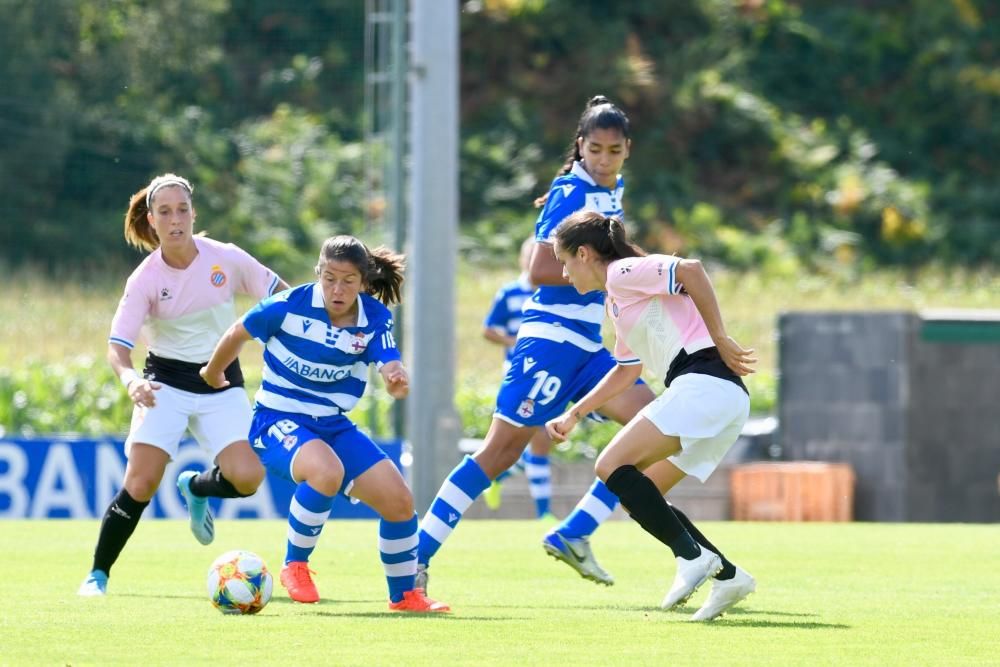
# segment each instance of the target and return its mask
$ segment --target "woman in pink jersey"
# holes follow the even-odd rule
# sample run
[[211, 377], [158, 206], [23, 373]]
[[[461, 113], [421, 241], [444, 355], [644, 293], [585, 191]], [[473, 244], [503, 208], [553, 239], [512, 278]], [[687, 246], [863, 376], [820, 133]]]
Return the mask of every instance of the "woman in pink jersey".
[[[221, 391], [208, 386], [198, 372], [210, 356], [216, 343], [235, 318], [234, 294], [241, 293], [261, 299], [289, 287], [274, 273], [238, 247], [192, 234], [196, 213], [189, 181], [170, 173], [159, 176], [132, 197], [125, 217], [124, 236], [131, 245], [151, 253], [130, 276], [112, 323], [107, 358], [135, 406], [125, 448], [128, 460], [121, 491], [111, 502], [102, 521], [92, 569], [78, 591], [83, 596], [106, 595], [108, 575], [159, 485], [166, 467], [177, 452], [181, 439], [188, 428], [201, 446], [212, 454], [216, 467], [203, 473], [185, 472], [178, 477], [178, 486], [189, 508], [192, 533], [204, 545], [215, 538], [207, 497], [245, 497], [254, 493], [264, 477], [264, 469], [247, 441], [251, 412], [238, 360], [225, 369], [229, 385]], [[142, 376], [133, 367], [130, 352], [141, 334], [149, 350]]]
[[616, 330], [615, 367], [585, 396], [568, 411], [546, 425], [551, 437], [564, 440], [584, 415], [632, 386], [645, 366], [655, 377], [664, 379], [667, 390], [625, 425], [601, 454], [596, 465], [597, 474], [642, 527], [672, 550], [677, 560], [677, 575], [661, 606], [670, 610], [684, 603], [704, 581], [714, 577], [710, 597], [694, 615], [693, 620], [710, 620], [719, 616], [755, 590], [754, 578], [725, 559], [711, 543], [697, 537], [679, 520], [655, 484], [641, 472], [657, 462], [673, 471], [666, 491], [689, 474], [705, 482], [738, 437], [749, 415], [750, 397], [740, 377], [753, 372], [753, 351], [744, 348], [727, 335], [714, 290], [700, 262], [673, 256], [648, 255], [629, 241], [620, 219], [582, 210], [566, 218], [555, 230], [554, 250], [567, 278], [582, 293], [598, 290], [608, 293], [605, 306]]

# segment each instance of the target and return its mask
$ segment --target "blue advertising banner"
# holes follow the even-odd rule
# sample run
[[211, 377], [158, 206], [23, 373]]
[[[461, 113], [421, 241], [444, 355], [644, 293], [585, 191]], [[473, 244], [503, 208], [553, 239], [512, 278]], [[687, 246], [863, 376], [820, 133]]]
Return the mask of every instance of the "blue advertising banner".
[[[99, 518], [121, 487], [126, 461], [123, 450], [124, 441], [116, 438], [81, 439], [73, 437], [0, 438], [0, 518], [13, 519], [73, 518], [78, 519]], [[268, 474], [257, 493], [248, 498], [211, 500], [215, 516], [220, 519], [247, 518], [284, 518], [294, 491], [293, 483]], [[188, 469], [203, 470], [211, 466], [210, 457], [193, 440], [182, 443], [177, 456], [167, 467], [158, 492], [144, 513], [144, 518], [186, 518], [187, 511], [175, 484], [178, 473]], [[377, 518], [373, 510], [342, 495], [334, 501], [331, 518]], [[401, 444], [398, 440], [377, 443], [400, 468]]]

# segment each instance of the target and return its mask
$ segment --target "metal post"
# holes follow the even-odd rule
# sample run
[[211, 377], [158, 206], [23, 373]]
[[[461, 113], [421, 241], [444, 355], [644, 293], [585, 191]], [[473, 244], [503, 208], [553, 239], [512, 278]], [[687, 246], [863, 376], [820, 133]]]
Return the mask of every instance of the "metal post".
[[[390, 155], [386, 178], [389, 201], [389, 220], [394, 233], [393, 247], [401, 251], [406, 245], [406, 184], [405, 158], [407, 153], [406, 136], [406, 88], [408, 63], [406, 59], [407, 25], [407, 0], [393, 0], [392, 15], [391, 64], [391, 119], [389, 151]], [[402, 439], [405, 429], [405, 402], [394, 401], [391, 410], [392, 433], [395, 438]], [[401, 303], [394, 310], [394, 318], [398, 331], [404, 330], [404, 308]]]
[[459, 8], [456, 0], [413, 0], [410, 133], [412, 162], [410, 185], [409, 265], [408, 272], [406, 348], [411, 376], [411, 394], [407, 402], [407, 435], [413, 451], [413, 486], [417, 511], [424, 513], [456, 459], [460, 425], [453, 401], [455, 380], [454, 315], [458, 217], [458, 74]]

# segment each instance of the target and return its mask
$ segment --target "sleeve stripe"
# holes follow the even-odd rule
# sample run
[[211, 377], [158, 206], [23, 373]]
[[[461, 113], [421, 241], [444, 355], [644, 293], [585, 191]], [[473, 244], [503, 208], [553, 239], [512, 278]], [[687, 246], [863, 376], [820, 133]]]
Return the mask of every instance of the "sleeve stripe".
[[672, 262], [670, 266], [668, 273], [668, 283], [667, 287], [668, 291], [668, 294], [678, 294], [679, 290], [676, 284], [675, 279], [675, 272], [676, 262]]
[[274, 291], [278, 284], [279, 279], [276, 273], [269, 287], [267, 292], [268, 296], [273, 295]]
[[637, 358], [628, 359], [624, 360], [615, 358], [616, 364], [623, 365], [634, 365], [641, 364], [641, 359]]
[[118, 344], [128, 348], [129, 350], [134, 349], [134, 344], [131, 342], [121, 338], [115, 337], [110, 337], [109, 342]]

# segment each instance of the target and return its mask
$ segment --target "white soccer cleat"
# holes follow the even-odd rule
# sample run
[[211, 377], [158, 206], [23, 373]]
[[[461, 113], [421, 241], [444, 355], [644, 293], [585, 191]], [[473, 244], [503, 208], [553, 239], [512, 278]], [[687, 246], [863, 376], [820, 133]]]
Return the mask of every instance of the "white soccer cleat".
[[702, 548], [701, 553], [697, 558], [689, 560], [680, 557], [676, 557], [677, 571], [672, 586], [661, 603], [661, 607], [665, 610], [670, 610], [685, 603], [705, 581], [719, 572], [722, 568], [722, 563], [719, 556], [706, 548]]
[[690, 619], [694, 621], [710, 621], [721, 616], [738, 603], [746, 598], [755, 591], [755, 579], [745, 571], [736, 566], [736, 573], [733, 578], [726, 580], [714, 579], [709, 597]]

